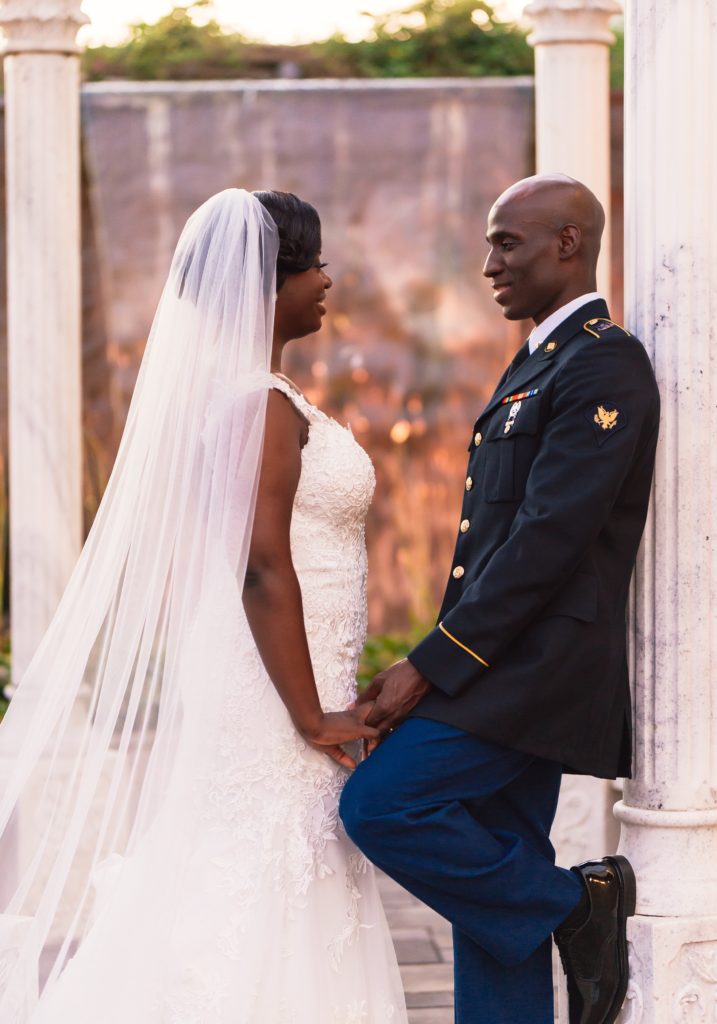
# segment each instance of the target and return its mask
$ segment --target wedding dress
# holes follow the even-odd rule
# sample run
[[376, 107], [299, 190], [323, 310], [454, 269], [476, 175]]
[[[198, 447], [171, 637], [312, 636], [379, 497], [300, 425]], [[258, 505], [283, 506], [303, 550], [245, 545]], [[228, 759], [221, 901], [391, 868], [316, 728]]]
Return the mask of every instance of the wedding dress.
[[366, 630], [364, 518], [375, 486], [371, 461], [346, 430], [269, 372], [279, 239], [275, 223], [253, 195], [231, 188], [211, 198], [193, 214], [182, 232], [147, 345], [115, 466], [86, 544], [51, 625], [18, 687], [0, 730], [0, 1022], [6, 1024], [406, 1024], [400, 977], [372, 868], [344, 834], [336, 808], [347, 771], [303, 742], [263, 667], [241, 603], [270, 388], [282, 390], [310, 422], [291, 526], [292, 555], [302, 590], [305, 624], [319, 695], [324, 711], [342, 710], [354, 697], [356, 669]]
[[[44, 1024], [262, 1024], [404, 1024], [406, 1016], [400, 976], [373, 869], [344, 833], [336, 808], [347, 771], [302, 741], [264, 668], [250, 632], [235, 580], [226, 576], [222, 600], [234, 622], [234, 669], [221, 708], [222, 727], [214, 758], [207, 767], [203, 832], [192, 855], [190, 884], [179, 894], [175, 927], [168, 944], [138, 980], [122, 975], [122, 950], [112, 947], [115, 924], [122, 935], [134, 892], [151, 885], [152, 858], [139, 849], [133, 863], [100, 865], [103, 886], [114, 889], [78, 953], [32, 1020]], [[325, 711], [341, 711], [354, 699], [356, 671], [366, 633], [366, 555], [363, 524], [375, 485], [371, 460], [347, 430], [313, 406], [282, 379], [267, 375], [266, 384], [283, 392], [311, 424], [292, 516], [291, 550], [302, 593], [306, 631], [321, 704]]]

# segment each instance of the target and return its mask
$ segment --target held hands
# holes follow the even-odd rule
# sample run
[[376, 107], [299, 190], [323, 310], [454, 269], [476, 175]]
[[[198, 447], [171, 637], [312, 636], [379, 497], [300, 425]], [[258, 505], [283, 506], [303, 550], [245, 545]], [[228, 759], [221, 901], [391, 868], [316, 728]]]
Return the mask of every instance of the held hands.
[[380, 734], [379, 738], [368, 739], [367, 750], [369, 754], [377, 746], [380, 739], [401, 723], [429, 690], [431, 685], [408, 660], [404, 658], [377, 675], [369, 686], [357, 699], [357, 709], [370, 708], [369, 713], [365, 719], [367, 726], [374, 726]]
[[341, 744], [357, 740], [361, 740], [375, 744], [381, 738], [378, 729], [367, 725], [366, 721], [373, 709], [373, 703], [364, 703], [363, 707], [355, 707], [341, 712], [323, 713], [317, 723], [307, 728], [300, 729], [303, 738], [313, 748], [327, 755], [333, 760], [347, 768], [352, 769], [356, 767], [356, 761], [342, 749]]

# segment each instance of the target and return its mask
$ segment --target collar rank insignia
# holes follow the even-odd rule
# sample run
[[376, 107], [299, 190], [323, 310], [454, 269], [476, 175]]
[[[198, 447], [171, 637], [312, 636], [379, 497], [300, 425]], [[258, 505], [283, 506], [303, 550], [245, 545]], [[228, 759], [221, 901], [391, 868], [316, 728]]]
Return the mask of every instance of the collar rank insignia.
[[602, 447], [604, 443], [627, 425], [627, 419], [623, 411], [617, 407], [612, 402], [604, 401], [588, 408], [585, 414], [593, 429], [593, 433], [598, 446]]
[[630, 336], [630, 332], [607, 318], [594, 318], [583, 324], [583, 329], [597, 338], [609, 330], [614, 329], [621, 331], [625, 335]]

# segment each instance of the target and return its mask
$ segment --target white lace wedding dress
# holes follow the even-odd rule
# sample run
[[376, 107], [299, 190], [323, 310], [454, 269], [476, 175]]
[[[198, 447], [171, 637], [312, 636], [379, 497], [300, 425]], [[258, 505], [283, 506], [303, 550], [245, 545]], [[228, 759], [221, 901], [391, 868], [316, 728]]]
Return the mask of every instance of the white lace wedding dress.
[[[122, 878], [74, 957], [33, 1014], [33, 1024], [381, 1024], [406, 1024], [406, 1012], [400, 976], [372, 867], [346, 836], [338, 816], [338, 801], [347, 771], [302, 742], [270, 680], [253, 643], [235, 582], [227, 579], [225, 601], [236, 624], [234, 670], [223, 704], [221, 737], [212, 763], [205, 767], [203, 824], [193, 853], [191, 880], [178, 896], [175, 921], [165, 949], [155, 950], [141, 971], [123, 974], [123, 951], [112, 936], [128, 934], [128, 922], [121, 920], [136, 891], [147, 885], [147, 861], [140, 853], [122, 865]], [[372, 464], [349, 430], [319, 411], [281, 379], [272, 375], [267, 383], [285, 393], [310, 423], [291, 527], [292, 556], [301, 585], [306, 628], [321, 704], [326, 711], [343, 710], [354, 697], [356, 669], [366, 634], [366, 561], [364, 519], [376, 484]]]

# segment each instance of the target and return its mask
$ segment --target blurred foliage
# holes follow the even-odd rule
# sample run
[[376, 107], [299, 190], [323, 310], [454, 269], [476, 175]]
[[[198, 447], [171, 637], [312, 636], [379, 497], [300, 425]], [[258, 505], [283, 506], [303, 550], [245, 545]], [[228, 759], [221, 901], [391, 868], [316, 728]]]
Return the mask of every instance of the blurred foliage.
[[[89, 47], [82, 56], [85, 79], [192, 80], [277, 77], [287, 72], [299, 77], [379, 77], [503, 76], [533, 74], [533, 53], [522, 27], [501, 19], [487, 0], [419, 0], [394, 12], [374, 17], [366, 39], [352, 43], [339, 33], [326, 41], [300, 46], [271, 46], [249, 40], [238, 33], [224, 30], [211, 16], [212, 0], [188, 0], [152, 24], [143, 22], [131, 26], [129, 39], [120, 45]], [[623, 85], [624, 35], [620, 27], [611, 54], [611, 86], [619, 90]]]
[[350, 42], [340, 35], [306, 46], [269, 47], [249, 41], [240, 34], [224, 31], [214, 19], [206, 20], [212, 9], [211, 0], [198, 0], [177, 7], [153, 24], [142, 22], [132, 26], [129, 41], [118, 45], [87, 48], [83, 56], [84, 77], [90, 81], [111, 78], [150, 80], [222, 79], [241, 77], [268, 77], [277, 74], [281, 65], [291, 65], [299, 77], [399, 77], [466, 76], [532, 74], [533, 56], [523, 30], [513, 23], [503, 22], [485, 0], [421, 0], [391, 14], [376, 16], [365, 41]]
[[533, 53], [526, 40], [526, 34], [518, 25], [500, 20], [491, 4], [478, 0], [421, 0], [397, 12], [376, 17], [367, 40], [352, 43], [337, 35], [320, 45], [331, 74], [336, 76], [385, 77], [492, 76], [533, 74]]
[[614, 90], [622, 90], [624, 86], [624, 24], [621, 20], [620, 24], [613, 26], [613, 30], [615, 37], [615, 42], [610, 51], [610, 87]]
[[90, 81], [112, 78], [143, 80], [172, 80], [223, 79], [241, 77], [245, 70], [244, 51], [247, 42], [237, 33], [226, 33], [213, 18], [202, 24], [197, 24], [193, 17], [196, 13], [211, 10], [211, 0], [197, 0], [186, 5], [177, 6], [153, 24], [142, 22], [132, 25], [128, 42], [113, 46], [105, 45], [87, 48], [83, 55], [83, 76]]
[[366, 642], [359, 665], [357, 676], [359, 690], [364, 689], [372, 680], [376, 674], [405, 657], [412, 649], [427, 633], [432, 625], [423, 625], [415, 623], [407, 632], [376, 635], [369, 635]]

